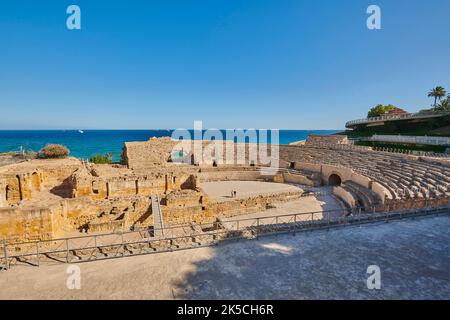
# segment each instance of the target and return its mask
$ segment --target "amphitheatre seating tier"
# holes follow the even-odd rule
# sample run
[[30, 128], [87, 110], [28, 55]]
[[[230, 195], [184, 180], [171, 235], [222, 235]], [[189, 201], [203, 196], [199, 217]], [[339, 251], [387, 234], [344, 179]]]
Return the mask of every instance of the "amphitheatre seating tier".
[[343, 188], [349, 192], [353, 195], [357, 203], [360, 207], [367, 208], [371, 208], [380, 204], [381, 200], [379, 199], [378, 195], [369, 189], [363, 187], [351, 181], [346, 181], [343, 187]]
[[[349, 168], [366, 176], [380, 183], [388, 189], [392, 194], [394, 198], [415, 197], [424, 197], [436, 195], [446, 195], [449, 191], [450, 167], [445, 165], [435, 163], [420, 161], [420, 159], [408, 156], [370, 151], [361, 150], [355, 151], [334, 149], [336, 150], [323, 149], [318, 147], [298, 146], [289, 146], [285, 148], [282, 146], [280, 158], [292, 162], [299, 162], [301, 167], [302, 162], [306, 163], [325, 164], [340, 167]], [[418, 193], [413, 192], [418, 189]]]

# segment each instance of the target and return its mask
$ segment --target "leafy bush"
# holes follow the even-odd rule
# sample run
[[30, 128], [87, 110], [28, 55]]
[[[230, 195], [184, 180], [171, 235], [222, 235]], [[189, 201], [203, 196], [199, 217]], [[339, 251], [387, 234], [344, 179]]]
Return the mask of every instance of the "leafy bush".
[[98, 154], [90, 158], [89, 161], [95, 164], [111, 164], [112, 162], [112, 158], [113, 154], [112, 153], [108, 153], [105, 155]]
[[368, 118], [377, 117], [387, 113], [388, 112], [396, 108], [395, 106], [391, 105], [383, 105], [379, 104], [371, 109], [368, 113]]
[[68, 156], [70, 152], [68, 148], [62, 145], [56, 144], [47, 144], [46, 146], [39, 151], [38, 156], [40, 158], [48, 159], [49, 158], [64, 158]]

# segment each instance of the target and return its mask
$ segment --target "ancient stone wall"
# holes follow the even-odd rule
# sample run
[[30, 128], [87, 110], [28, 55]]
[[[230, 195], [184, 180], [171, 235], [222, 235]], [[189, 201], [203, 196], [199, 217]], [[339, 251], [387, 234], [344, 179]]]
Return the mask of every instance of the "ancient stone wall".
[[228, 171], [206, 172], [202, 172], [198, 173], [199, 180], [200, 182], [225, 181], [252, 181], [260, 179], [263, 180], [268, 176], [262, 176], [259, 170], [252, 171], [244, 170], [239, 170], [235, 171]]
[[[252, 165], [267, 164], [259, 156], [260, 153], [270, 158], [272, 145], [263, 146], [252, 143], [233, 143], [229, 141], [194, 141], [190, 140], [180, 141], [175, 141], [168, 138], [160, 138], [142, 142], [132, 142], [126, 143], [123, 152], [124, 161], [128, 168], [135, 169], [143, 169], [155, 167], [165, 167], [171, 164], [173, 152], [178, 151], [184, 154], [183, 158], [187, 159], [188, 164], [215, 166], [230, 165], [244, 165], [248, 166]], [[200, 149], [200, 153], [196, 152], [197, 145]], [[278, 146], [273, 146], [273, 148], [278, 148]]]
[[377, 194], [379, 194], [378, 195], [382, 201], [382, 203], [384, 203], [386, 199], [392, 199], [392, 196], [387, 189], [377, 182], [373, 181], [371, 184], [371, 190]]
[[251, 197], [218, 202], [209, 200], [207, 205], [195, 204], [187, 207], [179, 206], [162, 206], [161, 208], [165, 223], [174, 225], [192, 222], [199, 223], [211, 223], [217, 220], [217, 218], [224, 218], [237, 216], [266, 210], [266, 208], [272, 204], [277, 203], [295, 200], [301, 197], [301, 192], [285, 192], [283, 193], [262, 195]]
[[335, 187], [333, 187], [333, 189], [332, 193], [336, 196], [342, 200], [351, 208], [355, 208], [356, 204], [356, 201], [353, 195], [352, 194], [341, 187], [339, 186]]
[[10, 208], [6, 209], [0, 209], [0, 238], [15, 240], [14, 239], [24, 240], [51, 239], [54, 235], [52, 214], [49, 209], [25, 209]]
[[123, 151], [123, 159], [127, 166], [134, 169], [158, 166], [163, 166], [167, 164], [173, 149], [177, 142], [172, 140], [169, 138], [161, 138], [159, 139], [154, 139], [144, 142], [126, 142]]
[[319, 186], [319, 181], [316, 179], [311, 179], [303, 175], [290, 173], [289, 172], [287, 173], [283, 173], [283, 179], [285, 183], [291, 183], [304, 185], [313, 187], [318, 186]]

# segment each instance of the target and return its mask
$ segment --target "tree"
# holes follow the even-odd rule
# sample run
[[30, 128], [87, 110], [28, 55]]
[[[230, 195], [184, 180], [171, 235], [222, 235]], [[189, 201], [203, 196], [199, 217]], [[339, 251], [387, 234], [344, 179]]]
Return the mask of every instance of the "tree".
[[378, 105], [374, 107], [368, 112], [368, 116], [369, 118], [376, 117], [383, 115], [396, 108], [395, 106], [391, 105], [392, 104], [386, 105], [378, 104]]
[[450, 94], [449, 94], [446, 99], [442, 100], [440, 103], [437, 107], [438, 110], [446, 111], [450, 111]]
[[441, 86], [437, 86], [429, 91], [428, 96], [429, 97], [433, 97], [434, 99], [434, 103], [433, 105], [436, 109], [437, 105], [437, 101], [441, 102], [442, 98], [446, 96], [446, 90]]
[[51, 158], [64, 158], [68, 156], [70, 152], [65, 146], [57, 144], [49, 144], [42, 148], [38, 154], [38, 157], [46, 159]]

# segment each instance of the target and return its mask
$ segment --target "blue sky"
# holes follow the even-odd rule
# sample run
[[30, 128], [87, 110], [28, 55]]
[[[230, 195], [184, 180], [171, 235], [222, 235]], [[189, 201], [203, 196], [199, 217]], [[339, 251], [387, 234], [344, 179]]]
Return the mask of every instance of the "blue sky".
[[[236, 128], [341, 129], [347, 120], [364, 117], [370, 107], [379, 103], [392, 103], [411, 111], [429, 107], [432, 101], [425, 95], [430, 88], [440, 84], [450, 90], [450, 1], [374, 0], [172, 0], [123, 1], [47, 0], [35, 1], [0, 1], [0, 129], [55, 129], [63, 128], [136, 129], [192, 127], [194, 120], [203, 120], [204, 127]], [[380, 5], [382, 12], [382, 30], [371, 31], [366, 28], [366, 9], [371, 4]], [[72, 3], [81, 7], [82, 30], [69, 31], [66, 27], [66, 9]]]

